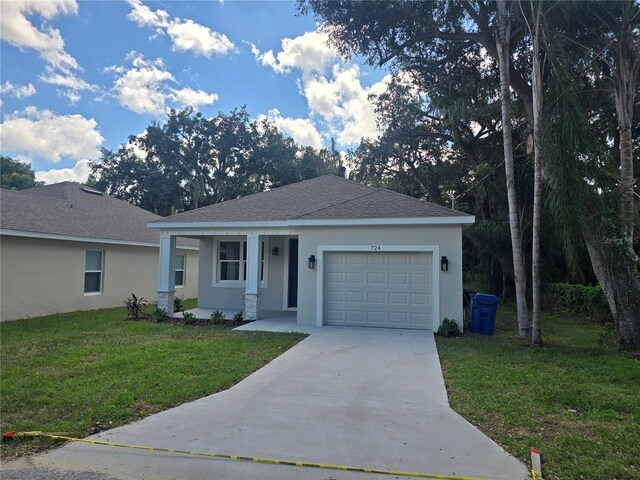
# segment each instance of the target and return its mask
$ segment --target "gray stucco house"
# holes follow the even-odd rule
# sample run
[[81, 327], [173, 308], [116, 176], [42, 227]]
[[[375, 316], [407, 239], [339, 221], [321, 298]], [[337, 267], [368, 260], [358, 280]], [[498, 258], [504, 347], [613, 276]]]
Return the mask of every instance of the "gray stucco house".
[[[155, 297], [158, 273], [159, 231], [147, 229], [147, 224], [161, 217], [81, 184], [70, 181], [18, 191], [0, 189], [0, 320], [4, 321], [71, 311], [120, 306], [132, 293], [150, 300]], [[179, 296], [195, 297], [197, 291], [198, 263], [197, 242], [184, 239], [179, 242], [174, 261], [174, 278]]]
[[387, 190], [367, 186], [334, 176], [328, 175], [168, 217], [151, 222], [149, 226], [160, 231], [160, 253], [158, 305], [171, 313], [175, 291], [172, 272], [177, 237], [199, 239], [198, 307], [205, 309], [227, 309], [244, 310], [246, 319], [259, 319], [263, 310], [295, 310], [297, 324], [301, 326], [341, 325], [423, 329], [437, 330], [444, 316], [462, 322], [462, 228], [474, 222], [473, 216]]

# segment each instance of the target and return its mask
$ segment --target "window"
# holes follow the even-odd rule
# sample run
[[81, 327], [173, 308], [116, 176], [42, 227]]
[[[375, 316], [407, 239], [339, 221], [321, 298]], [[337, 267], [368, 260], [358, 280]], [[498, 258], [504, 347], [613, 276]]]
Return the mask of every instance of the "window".
[[[219, 241], [218, 266], [219, 281], [245, 281], [247, 268], [247, 241]], [[260, 276], [260, 280], [264, 282], [265, 258], [265, 243], [261, 241], [261, 253]]]
[[86, 250], [85, 265], [84, 292], [85, 294], [96, 293], [101, 293], [103, 284], [103, 251], [99, 250]]
[[175, 287], [184, 287], [185, 281], [185, 266], [186, 258], [184, 254], [180, 255], [176, 255], [175, 262]]

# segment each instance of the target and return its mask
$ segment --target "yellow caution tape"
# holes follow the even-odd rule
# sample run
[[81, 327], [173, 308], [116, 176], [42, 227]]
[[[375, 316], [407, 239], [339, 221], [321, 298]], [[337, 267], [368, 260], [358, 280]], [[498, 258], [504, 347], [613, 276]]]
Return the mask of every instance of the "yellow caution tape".
[[465, 477], [450, 475], [443, 475], [393, 470], [364, 468], [332, 464], [327, 464], [302, 461], [294, 461], [237, 455], [233, 455], [205, 452], [196, 452], [183, 450], [153, 447], [77, 438], [61, 435], [50, 434], [39, 431], [32, 431], [30, 432], [13, 432], [3, 435], [4, 438], [21, 437], [37, 437], [37, 436], [99, 445], [168, 453], [174, 453], [198, 456], [220, 459], [255, 462], [258, 463], [282, 465], [348, 471], [377, 474], [445, 480], [490, 480], [485, 478]]

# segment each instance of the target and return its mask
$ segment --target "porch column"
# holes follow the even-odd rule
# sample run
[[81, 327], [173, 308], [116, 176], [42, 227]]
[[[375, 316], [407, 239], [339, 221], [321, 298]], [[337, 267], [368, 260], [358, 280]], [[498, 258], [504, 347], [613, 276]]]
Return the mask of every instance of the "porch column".
[[245, 305], [244, 312], [244, 316], [246, 320], [257, 320], [260, 316], [260, 266], [261, 260], [260, 255], [261, 251], [260, 246], [260, 236], [256, 233], [251, 232], [247, 236], [247, 255], [246, 290], [244, 296], [244, 301]]
[[161, 231], [160, 240], [159, 259], [157, 301], [159, 309], [163, 310], [169, 315], [173, 315], [173, 305], [175, 290], [175, 266], [176, 244], [176, 237]]

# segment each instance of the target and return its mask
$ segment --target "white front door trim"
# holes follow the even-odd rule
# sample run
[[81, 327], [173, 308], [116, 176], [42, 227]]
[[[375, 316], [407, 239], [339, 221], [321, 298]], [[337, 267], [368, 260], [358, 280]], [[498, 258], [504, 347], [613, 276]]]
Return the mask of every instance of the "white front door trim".
[[324, 312], [324, 256], [325, 252], [368, 252], [372, 253], [397, 252], [421, 252], [432, 253], [432, 277], [433, 295], [432, 330], [436, 332], [440, 324], [440, 258], [439, 253], [440, 249], [439, 245], [370, 245], [318, 245], [316, 251], [317, 263], [316, 323], [317, 326], [323, 326]]

